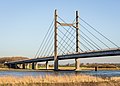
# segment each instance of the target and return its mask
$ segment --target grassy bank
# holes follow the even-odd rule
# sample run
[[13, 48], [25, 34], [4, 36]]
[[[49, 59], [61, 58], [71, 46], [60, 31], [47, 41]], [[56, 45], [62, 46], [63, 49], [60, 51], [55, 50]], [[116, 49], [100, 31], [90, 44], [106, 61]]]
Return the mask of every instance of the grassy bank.
[[120, 77], [116, 77], [108, 78], [104, 79], [99, 77], [95, 77], [87, 75], [76, 75], [66, 76], [68, 75], [64, 76], [56, 76], [46, 75], [48, 76], [40, 77], [42, 76], [36, 77], [29, 76], [21, 77], [5, 76], [1, 76], [0, 79], [0, 86], [57, 86], [55, 85], [60, 86], [119, 86], [120, 82]]

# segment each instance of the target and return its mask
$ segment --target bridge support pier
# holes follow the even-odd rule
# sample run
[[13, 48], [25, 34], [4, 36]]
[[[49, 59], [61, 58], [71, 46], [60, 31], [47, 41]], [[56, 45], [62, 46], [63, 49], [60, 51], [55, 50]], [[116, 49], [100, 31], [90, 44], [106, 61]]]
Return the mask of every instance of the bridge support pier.
[[16, 70], [17, 68], [17, 64], [15, 62], [14, 66]]
[[25, 69], [25, 63], [23, 63], [22, 66], [23, 69]]
[[47, 60], [46, 63], [46, 69], [49, 69], [49, 65]]
[[34, 62], [32, 62], [32, 69], [35, 69], [34, 64]]
[[12, 68], [12, 64], [9, 64], [8, 67], [11, 68]]
[[58, 60], [57, 58], [54, 62], [54, 71], [58, 71]]
[[96, 67], [95, 65], [95, 71], [99, 70], [98, 69], [97, 65]]
[[34, 62], [32, 62], [32, 69], [38, 69], [38, 65], [36, 61], [36, 63]]
[[75, 60], [75, 70], [80, 70], [80, 59], [78, 58], [76, 59]]

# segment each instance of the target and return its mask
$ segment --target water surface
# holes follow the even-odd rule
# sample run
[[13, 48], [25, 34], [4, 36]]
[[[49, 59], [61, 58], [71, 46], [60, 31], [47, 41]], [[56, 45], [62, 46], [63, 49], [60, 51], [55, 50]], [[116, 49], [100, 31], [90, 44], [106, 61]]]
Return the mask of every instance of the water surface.
[[96, 76], [104, 77], [108, 77], [119, 76], [120, 78], [120, 70], [108, 70], [110, 71], [106, 70], [92, 71], [76, 71], [78, 72], [72, 71], [56, 71], [58, 72], [50, 71], [16, 71], [10, 70], [8, 71], [0, 71], [0, 76], [21, 76], [19, 77], [24, 76], [38, 76], [53, 75], [61, 75], [59, 76], [63, 75], [67, 75], [80, 74], [84, 74]]

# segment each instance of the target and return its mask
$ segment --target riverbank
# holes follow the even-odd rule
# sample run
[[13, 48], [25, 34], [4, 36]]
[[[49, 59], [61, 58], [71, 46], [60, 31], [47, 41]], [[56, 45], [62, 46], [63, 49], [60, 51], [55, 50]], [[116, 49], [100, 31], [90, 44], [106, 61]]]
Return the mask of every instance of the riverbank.
[[1, 76], [0, 79], [0, 86], [57, 86], [55, 85], [60, 86], [119, 86], [120, 82], [120, 77], [119, 77], [103, 78], [105, 79], [98, 77], [96, 77], [88, 75], [75, 75], [67, 76], [69, 75], [61, 76], [57, 76], [47, 75], [43, 77], [41, 76], [34, 77], [32, 76], [17, 77], [13, 76]]

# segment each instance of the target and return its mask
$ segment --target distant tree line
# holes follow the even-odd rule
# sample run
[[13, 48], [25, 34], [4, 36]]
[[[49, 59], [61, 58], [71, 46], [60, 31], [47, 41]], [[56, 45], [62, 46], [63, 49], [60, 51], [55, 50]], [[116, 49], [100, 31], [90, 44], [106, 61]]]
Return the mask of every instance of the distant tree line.
[[0, 64], [2, 64], [6, 62], [8, 62], [15, 61], [29, 59], [26, 57], [1, 57], [0, 60]]
[[[97, 67], [102, 68], [120, 68], [120, 64], [118, 63], [82, 63], [81, 62], [80, 67], [93, 68], [97, 66]], [[65, 67], [74, 67], [76, 65], [74, 63], [70, 64], [69, 62], [68, 64], [60, 65], [58, 66]]]
[[5, 67], [4, 64], [6, 62], [16, 61], [28, 59], [27, 57], [1, 57], [0, 60], [0, 68], [4, 68]]

